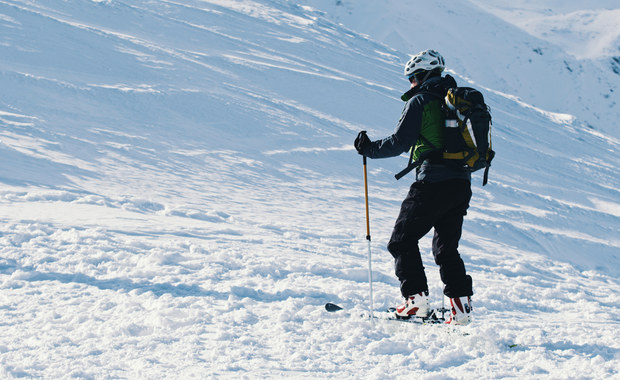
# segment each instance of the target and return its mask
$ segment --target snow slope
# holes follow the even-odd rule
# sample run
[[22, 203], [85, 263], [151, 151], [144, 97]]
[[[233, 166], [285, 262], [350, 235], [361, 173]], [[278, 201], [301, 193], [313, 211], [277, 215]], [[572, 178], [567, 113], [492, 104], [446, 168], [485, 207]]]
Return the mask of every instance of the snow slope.
[[549, 1], [541, 2], [530, 0], [524, 0], [512, 1], [508, 4], [497, 0], [474, 1], [473, 2], [501, 18], [515, 25], [534, 36], [552, 43], [577, 58], [585, 60], [589, 59], [608, 58], [618, 55], [618, 49], [620, 45], [620, 26], [618, 22], [620, 15], [619, 2], [612, 0], [597, 1], [594, 7], [590, 4], [573, 1]]
[[[361, 160], [350, 145], [359, 129], [376, 138], [390, 134], [403, 106], [397, 97], [408, 87], [399, 74], [410, 50], [380, 42], [331, 21], [330, 14], [289, 1], [240, 0], [75, 1], [0, 0], [0, 218], [0, 378], [264, 378], [385, 378], [405, 373], [422, 378], [607, 378], [618, 376], [620, 275], [619, 137], [607, 119], [570, 107], [581, 102], [570, 89], [566, 73], [519, 71], [522, 67], [471, 68], [467, 59], [445, 56], [457, 81], [482, 87], [493, 110], [496, 158], [486, 188], [475, 174], [473, 203], [466, 221], [461, 251], [474, 281], [476, 321], [469, 327], [413, 326], [327, 313], [321, 308], [329, 300], [363, 313], [368, 297]], [[407, 158], [369, 161], [375, 306], [378, 311], [399, 301], [390, 257], [384, 248], [400, 203], [413, 179], [393, 180]], [[456, 7], [467, 7], [496, 34], [486, 33], [480, 44], [501, 48], [490, 57], [502, 62], [546, 42], [513, 37], [516, 27], [463, 1]], [[525, 87], [551, 82], [564, 96], [553, 105], [520, 92]], [[429, 252], [425, 257], [434, 304], [441, 304], [441, 284]], [[584, 70], [575, 83], [593, 83], [588, 96], [608, 92], [607, 83]], [[540, 68], [571, 57], [548, 43], [549, 54], [538, 55]], [[463, 29], [449, 30], [441, 50], [459, 52]], [[618, 113], [613, 97], [602, 107]], [[521, 78], [521, 87], [499, 78]], [[420, 244], [428, 252], [431, 241], [426, 237]]]
[[433, 47], [444, 55], [450, 68], [483, 86], [516, 96], [521, 100], [552, 112], [569, 113], [579, 118], [586, 126], [620, 139], [620, 129], [616, 128], [620, 114], [617, 102], [620, 83], [620, 6], [616, 0], [597, 1], [593, 4], [581, 1], [546, 1], [518, 0], [509, 2], [492, 0], [466, 0], [454, 1], [442, 0], [412, 4], [396, 0], [375, 1], [367, 0], [302, 0], [303, 3], [325, 10], [326, 16], [404, 53], [411, 54]]

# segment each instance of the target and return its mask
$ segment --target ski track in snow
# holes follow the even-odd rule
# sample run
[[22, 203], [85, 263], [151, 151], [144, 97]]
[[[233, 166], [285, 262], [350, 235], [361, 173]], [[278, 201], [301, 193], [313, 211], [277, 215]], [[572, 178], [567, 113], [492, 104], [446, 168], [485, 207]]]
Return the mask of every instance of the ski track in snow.
[[[361, 161], [350, 145], [358, 130], [367, 129], [373, 139], [389, 134], [400, 113], [401, 65], [407, 56], [329, 20], [325, 13], [286, 1], [68, 1], [54, 4], [38, 1], [0, 0], [0, 82], [5, 90], [0, 107], [0, 247], [0, 378], [387, 378], [405, 375], [417, 378], [612, 378], [618, 375], [619, 347], [620, 262], [618, 138], [588, 126], [590, 122], [570, 113], [545, 110], [523, 95], [506, 91], [503, 80], [510, 68], [472, 79], [472, 73], [451, 71], [458, 81], [483, 88], [494, 117], [494, 146], [498, 153], [485, 188], [474, 174], [474, 193], [460, 249], [475, 285], [474, 324], [461, 328], [432, 325], [419, 326], [361, 318], [369, 299]], [[393, 176], [407, 159], [369, 161], [374, 303], [378, 311], [399, 302], [392, 260], [384, 247], [411, 178], [395, 182]], [[430, 253], [430, 236], [421, 241], [433, 305], [441, 305], [440, 278]], [[352, 310], [348, 315], [324, 312], [323, 304], [332, 301]], [[496, 30], [508, 40], [513, 28]]]

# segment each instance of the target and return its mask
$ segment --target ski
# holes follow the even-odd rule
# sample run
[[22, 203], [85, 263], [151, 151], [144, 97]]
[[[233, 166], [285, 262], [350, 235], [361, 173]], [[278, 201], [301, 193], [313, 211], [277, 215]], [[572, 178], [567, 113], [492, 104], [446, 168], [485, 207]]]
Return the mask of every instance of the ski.
[[[427, 317], [418, 317], [414, 316], [406, 318], [396, 315], [395, 308], [390, 308], [383, 311], [375, 311], [372, 315], [365, 313], [361, 314], [360, 316], [374, 319], [396, 321], [419, 324], [440, 324], [446, 322], [444, 314], [449, 309], [442, 308], [432, 309]], [[333, 303], [325, 303], [325, 310], [329, 312], [337, 312], [343, 310], [343, 307]]]
[[326, 311], [331, 312], [333, 312], [338, 311], [344, 309], [340, 306], [329, 302], [325, 304], [325, 307]]

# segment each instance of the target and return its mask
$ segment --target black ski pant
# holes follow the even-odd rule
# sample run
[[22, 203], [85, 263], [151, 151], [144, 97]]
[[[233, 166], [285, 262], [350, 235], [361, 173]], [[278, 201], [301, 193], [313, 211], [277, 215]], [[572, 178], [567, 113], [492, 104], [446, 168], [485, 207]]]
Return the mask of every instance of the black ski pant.
[[444, 284], [444, 294], [451, 298], [473, 295], [472, 280], [466, 271], [458, 250], [458, 246], [462, 231], [463, 218], [466, 214], [472, 194], [470, 181], [460, 179], [454, 179], [435, 183], [415, 182], [402, 204], [388, 247], [389, 251], [395, 259], [395, 272], [400, 282], [401, 293], [404, 297], [428, 290], [427, 280], [418, 244], [419, 240], [434, 227], [432, 250], [435, 262], [439, 267], [441, 279]]

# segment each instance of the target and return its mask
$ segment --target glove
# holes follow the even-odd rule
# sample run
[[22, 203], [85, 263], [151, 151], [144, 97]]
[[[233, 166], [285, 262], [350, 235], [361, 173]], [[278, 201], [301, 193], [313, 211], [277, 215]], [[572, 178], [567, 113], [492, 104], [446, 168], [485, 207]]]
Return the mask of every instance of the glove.
[[484, 158], [480, 158], [475, 162], [473, 166], [472, 171], [476, 171], [480, 169], [484, 168], [487, 166], [487, 162]]
[[355, 148], [360, 155], [367, 155], [370, 149], [371, 145], [371, 141], [368, 137], [366, 133], [366, 131], [361, 131], [356, 138], [354, 144]]

